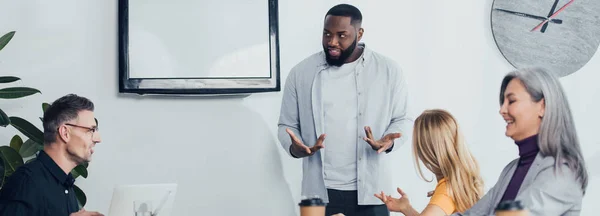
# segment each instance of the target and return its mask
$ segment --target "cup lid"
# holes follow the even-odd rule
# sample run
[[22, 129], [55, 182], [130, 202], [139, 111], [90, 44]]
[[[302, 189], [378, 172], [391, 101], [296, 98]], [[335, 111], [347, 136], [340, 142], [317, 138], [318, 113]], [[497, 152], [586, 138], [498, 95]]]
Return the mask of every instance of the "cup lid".
[[523, 210], [524, 208], [524, 207], [521, 202], [522, 201], [516, 200], [507, 200], [498, 204], [497, 208], [494, 210], [499, 211], [501, 210], [506, 211], [510, 211]]
[[325, 206], [325, 204], [322, 199], [318, 198], [311, 198], [307, 199], [303, 199], [299, 204], [299, 206]]

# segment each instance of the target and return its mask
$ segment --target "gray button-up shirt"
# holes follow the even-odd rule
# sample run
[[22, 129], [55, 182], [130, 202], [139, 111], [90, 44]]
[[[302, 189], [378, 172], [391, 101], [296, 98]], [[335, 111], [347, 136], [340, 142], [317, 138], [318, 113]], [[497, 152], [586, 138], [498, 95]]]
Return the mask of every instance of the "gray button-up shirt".
[[[364, 47], [364, 52], [357, 65], [358, 125], [359, 135], [364, 136], [364, 126], [370, 126], [375, 139], [379, 139], [390, 133], [402, 133], [402, 137], [395, 140], [393, 151], [398, 149], [411, 135], [412, 121], [407, 114], [408, 87], [402, 71], [398, 65], [390, 59], [366, 48], [363, 43], [359, 45]], [[321, 91], [321, 82], [319, 73], [329, 67], [325, 60], [325, 52], [318, 52], [305, 59], [293, 68], [287, 78], [284, 90], [278, 127], [278, 138], [283, 148], [289, 153], [289, 149], [292, 143], [290, 138], [285, 129], [290, 128], [302, 142], [309, 147], [315, 144], [317, 137], [324, 132], [323, 121], [323, 107]], [[391, 176], [395, 166], [389, 162], [394, 152], [388, 154], [384, 153], [378, 154], [363, 140], [357, 149], [357, 177], [358, 205], [374, 205], [383, 203], [373, 195], [381, 191], [396, 191]], [[324, 151], [320, 151], [313, 155], [303, 158], [302, 196], [318, 196], [328, 203], [327, 193], [323, 178], [323, 157]]]

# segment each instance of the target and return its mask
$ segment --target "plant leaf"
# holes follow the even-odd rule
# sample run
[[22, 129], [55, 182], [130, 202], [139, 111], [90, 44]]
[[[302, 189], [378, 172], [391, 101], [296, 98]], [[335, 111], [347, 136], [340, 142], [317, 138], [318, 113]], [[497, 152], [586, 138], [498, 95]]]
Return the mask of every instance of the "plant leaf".
[[43, 144], [43, 133], [35, 126], [26, 120], [19, 117], [12, 116], [10, 117], [11, 125], [14, 127], [30, 139], [31, 139], [35, 142], [41, 144]]
[[15, 151], [19, 152], [23, 144], [23, 141], [20, 136], [16, 135], [14, 135], [10, 142], [10, 147], [14, 149], [15, 149]]
[[8, 146], [0, 146], [0, 154], [2, 154], [2, 158], [4, 159], [4, 165], [5, 169], [4, 176], [8, 177], [8, 176], [12, 175], [17, 168], [24, 164], [22, 158], [17, 151], [16, 151], [12, 148]]
[[43, 113], [45, 113], [48, 108], [50, 107], [50, 104], [46, 103], [43, 103], [42, 106]]
[[8, 116], [7, 116], [5, 112], [2, 111], [2, 109], [0, 109], [0, 126], [5, 127], [10, 124], [10, 120]]
[[19, 149], [19, 154], [24, 158], [26, 158], [34, 155], [39, 151], [43, 149], [43, 145], [38, 143], [37, 143], [31, 139], [28, 139], [22, 146], [20, 150]]
[[10, 87], [8, 88], [0, 89], [0, 98], [7, 99], [13, 99], [25, 97], [38, 93], [42, 93], [38, 90], [33, 88], [25, 87]]
[[74, 178], [81, 176], [85, 178], [86, 178], [88, 177], [88, 173], [87, 168], [83, 165], [78, 165], [71, 171], [71, 175], [72, 174]]
[[79, 203], [79, 207], [80, 209], [84, 207], [87, 201], [86, 195], [85, 194], [77, 185], [73, 185], [76, 197]]
[[12, 76], [4, 76], [0, 77], [0, 83], [9, 83], [14, 82], [20, 80], [20, 78]]
[[7, 33], [1, 37], [0, 38], [0, 50], [2, 50], [9, 42], [13, 37], [15, 33], [15, 31], [10, 31], [12, 32]]

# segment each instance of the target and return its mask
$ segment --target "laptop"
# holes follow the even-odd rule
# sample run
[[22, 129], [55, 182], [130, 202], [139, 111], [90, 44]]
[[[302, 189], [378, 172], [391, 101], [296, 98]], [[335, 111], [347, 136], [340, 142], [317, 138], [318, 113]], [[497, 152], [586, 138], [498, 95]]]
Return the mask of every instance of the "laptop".
[[168, 184], [150, 184], [128, 185], [121, 185], [115, 186], [108, 214], [107, 216], [171, 216], [177, 188], [177, 184], [172, 183]]

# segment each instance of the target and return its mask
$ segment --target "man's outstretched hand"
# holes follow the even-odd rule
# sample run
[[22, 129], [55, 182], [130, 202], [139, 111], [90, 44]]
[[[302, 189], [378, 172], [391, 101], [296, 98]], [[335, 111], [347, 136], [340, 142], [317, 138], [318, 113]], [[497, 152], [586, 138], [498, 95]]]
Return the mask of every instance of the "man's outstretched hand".
[[70, 216], [104, 216], [104, 215], [98, 212], [86, 211], [85, 209], [81, 209], [80, 211], [73, 213], [70, 214]]
[[366, 137], [363, 137], [363, 141], [364, 140], [371, 146], [373, 150], [376, 150], [378, 154], [379, 153], [383, 152], [390, 148], [393, 144], [395, 139], [399, 138], [401, 137], [401, 133], [391, 133], [386, 135], [379, 140], [375, 140], [372, 133], [371, 129], [369, 126], [365, 126], [365, 131]]
[[309, 147], [303, 144], [301, 140], [297, 138], [293, 132], [288, 128], [287, 127], [286, 131], [289, 135], [291, 139], [292, 143], [291, 148], [292, 154], [297, 157], [303, 157], [310, 156], [316, 153], [316, 152], [324, 147], [323, 143], [325, 138], [325, 134], [321, 134], [314, 145], [311, 147]]

